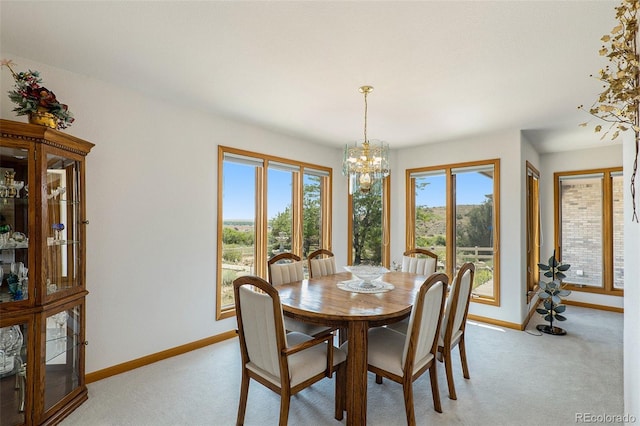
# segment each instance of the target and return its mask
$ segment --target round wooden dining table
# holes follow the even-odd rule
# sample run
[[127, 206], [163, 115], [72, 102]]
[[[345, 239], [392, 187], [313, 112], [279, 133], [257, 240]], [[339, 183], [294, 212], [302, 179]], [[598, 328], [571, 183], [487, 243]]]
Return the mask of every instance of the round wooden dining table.
[[338, 287], [339, 282], [353, 279], [350, 271], [331, 275], [307, 279], [277, 286], [285, 316], [316, 324], [332, 326], [348, 330], [348, 347], [346, 397], [347, 425], [366, 426], [367, 396], [367, 332], [369, 328], [399, 321], [410, 314], [416, 295], [427, 276], [403, 272], [389, 272], [382, 276], [382, 280], [393, 285], [393, 289], [378, 293], [363, 293], [347, 291]]

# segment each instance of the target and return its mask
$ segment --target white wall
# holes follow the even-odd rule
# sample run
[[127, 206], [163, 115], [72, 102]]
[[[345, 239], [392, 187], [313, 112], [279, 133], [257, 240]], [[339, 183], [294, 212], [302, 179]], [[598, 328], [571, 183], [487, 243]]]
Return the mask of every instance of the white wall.
[[[623, 337], [624, 341], [624, 412], [635, 417], [635, 422], [640, 421], [640, 361], [640, 338], [640, 223], [632, 222], [632, 210], [631, 197], [625, 197], [625, 221], [624, 225], [625, 237], [625, 262], [624, 333]], [[627, 138], [624, 143], [624, 181], [627, 188], [631, 181], [631, 175], [635, 154], [635, 150], [633, 138]], [[636, 191], [636, 208], [640, 211], [640, 191]], [[640, 177], [635, 177], [636, 188], [640, 187]]]
[[[554, 244], [554, 172], [560, 172], [622, 166], [622, 145], [603, 142], [603, 146], [598, 148], [546, 154], [541, 156], [540, 198], [541, 206], [542, 238], [541, 259], [547, 259], [553, 254]], [[623, 308], [623, 297], [597, 294], [576, 291], [572, 291], [571, 295], [566, 298], [572, 301]], [[625, 260], [625, 274], [629, 262]]]
[[[2, 58], [12, 58], [18, 65], [15, 70], [39, 69], [46, 86], [54, 91], [76, 116], [76, 122], [65, 132], [97, 144], [87, 158], [87, 217], [90, 221], [87, 231], [87, 338], [86, 372], [91, 372], [227, 331], [235, 327], [235, 318], [215, 321], [217, 148], [219, 144], [305, 161], [334, 168], [333, 243], [340, 260], [346, 258], [346, 244], [342, 243], [346, 234], [346, 187], [340, 174], [341, 154], [339, 150], [305, 142], [160, 101], [92, 79], [26, 60], [10, 53], [3, 53]], [[1, 96], [2, 118], [26, 122], [25, 117], [16, 117], [7, 96]], [[3, 69], [0, 91], [4, 94], [13, 84], [10, 74]]]
[[404, 149], [397, 152], [397, 160], [392, 183], [393, 196], [392, 201], [392, 236], [391, 240], [392, 258], [396, 258], [404, 251], [406, 218], [405, 203], [406, 192], [405, 175], [406, 169], [499, 158], [500, 162], [500, 249], [501, 256], [500, 271], [500, 307], [476, 303], [471, 303], [469, 313], [517, 324], [523, 321], [521, 299], [524, 266], [522, 254], [523, 246], [521, 239], [524, 215], [521, 210], [522, 173], [524, 165], [521, 161], [520, 131], [514, 130], [488, 135], [481, 135], [464, 139]]

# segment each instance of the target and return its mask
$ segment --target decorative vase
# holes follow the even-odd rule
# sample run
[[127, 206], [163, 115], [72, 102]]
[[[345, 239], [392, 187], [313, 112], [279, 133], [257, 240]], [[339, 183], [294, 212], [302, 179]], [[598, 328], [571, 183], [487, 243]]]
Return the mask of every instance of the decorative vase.
[[35, 112], [29, 113], [29, 123], [32, 124], [40, 125], [55, 129], [57, 128], [57, 120], [55, 116], [51, 113], [47, 112], [46, 108], [38, 107], [38, 110]]

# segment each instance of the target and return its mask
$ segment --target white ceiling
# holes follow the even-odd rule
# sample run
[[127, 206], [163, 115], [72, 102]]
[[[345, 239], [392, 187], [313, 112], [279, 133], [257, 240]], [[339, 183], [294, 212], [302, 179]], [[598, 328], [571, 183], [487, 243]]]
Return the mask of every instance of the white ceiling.
[[605, 144], [590, 129], [577, 126], [591, 118], [576, 107], [581, 104], [590, 106], [601, 90], [601, 83], [590, 77], [607, 63], [598, 54], [600, 38], [615, 25], [614, 12], [617, 1], [295, 1], [232, 1], [113, 2], [0, 1], [1, 50], [192, 107], [209, 110], [285, 133], [336, 146], [362, 138], [364, 103], [358, 87], [367, 84], [376, 88], [369, 97], [368, 137], [388, 141], [393, 149], [510, 129], [523, 129], [541, 153]]

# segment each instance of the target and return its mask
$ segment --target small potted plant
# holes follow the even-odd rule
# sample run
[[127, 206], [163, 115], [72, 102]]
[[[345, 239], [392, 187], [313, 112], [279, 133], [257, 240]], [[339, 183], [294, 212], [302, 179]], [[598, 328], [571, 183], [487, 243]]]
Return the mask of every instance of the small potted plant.
[[6, 66], [11, 72], [15, 82], [14, 90], [8, 92], [10, 100], [17, 105], [13, 110], [18, 115], [28, 115], [30, 123], [42, 125], [57, 129], [63, 129], [69, 127], [74, 120], [73, 114], [68, 110], [68, 106], [59, 102], [53, 92], [45, 87], [40, 85], [42, 81], [38, 71], [30, 71], [15, 73], [11, 66], [15, 64], [10, 60], [3, 59], [0, 63], [0, 66]]
[[566, 309], [566, 305], [562, 304], [562, 297], [568, 296], [571, 292], [563, 288], [562, 280], [566, 278], [565, 272], [570, 268], [570, 264], [563, 264], [556, 259], [555, 250], [553, 254], [549, 259], [547, 264], [539, 263], [538, 266], [544, 273], [545, 277], [551, 278], [551, 281], [547, 282], [541, 281], [539, 284], [540, 290], [537, 294], [542, 302], [542, 307], [537, 308], [535, 311], [544, 316], [544, 321], [549, 321], [549, 325], [538, 325], [536, 328], [543, 333], [555, 335], [565, 335], [566, 331], [559, 327], [554, 327], [554, 320], [561, 321], [567, 320], [562, 314]]

